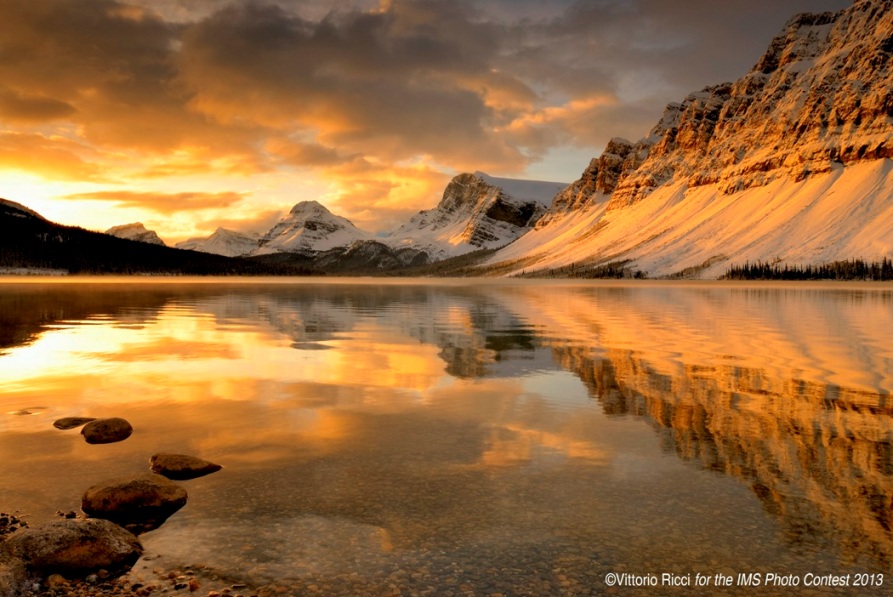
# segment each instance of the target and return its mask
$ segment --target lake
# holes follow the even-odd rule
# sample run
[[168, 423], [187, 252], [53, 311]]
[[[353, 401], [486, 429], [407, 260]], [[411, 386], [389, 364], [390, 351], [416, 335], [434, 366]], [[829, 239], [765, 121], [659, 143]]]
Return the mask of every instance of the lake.
[[[272, 583], [294, 594], [512, 595], [667, 594], [784, 594], [846, 579], [845, 589], [819, 588], [818, 593], [891, 594], [893, 545], [893, 284], [785, 284], [362, 279], [208, 280], [133, 279], [36, 281], [22, 278], [0, 282], [0, 511], [24, 511], [33, 525], [79, 507], [84, 489], [107, 478], [148, 471], [148, 456], [163, 451], [195, 455], [224, 465], [218, 473], [182, 483], [190, 502], [158, 529], [141, 536], [147, 556], [135, 569], [199, 565], [231, 582]], [[136, 429], [129, 439], [115, 444], [87, 445], [77, 430], [59, 431], [51, 423], [64, 416], [125, 417]]]

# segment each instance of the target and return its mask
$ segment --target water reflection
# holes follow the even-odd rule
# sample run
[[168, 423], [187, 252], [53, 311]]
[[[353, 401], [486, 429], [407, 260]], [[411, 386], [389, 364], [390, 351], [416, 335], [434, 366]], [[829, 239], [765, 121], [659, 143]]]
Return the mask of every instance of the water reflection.
[[[143, 470], [148, 456], [157, 451], [190, 452], [227, 466], [219, 474], [189, 482], [190, 505], [144, 540], [165, 557], [198, 558], [250, 576], [278, 578], [352, 571], [370, 576], [396, 565], [442, 573], [435, 585], [460, 576], [451, 568], [457, 561], [489, 582], [492, 592], [557, 592], [555, 567], [576, 587], [602, 588], [598, 576], [618, 565], [645, 572], [659, 568], [679, 571], [758, 570], [770, 565], [793, 571], [888, 568], [893, 558], [893, 353], [885, 333], [893, 327], [893, 293], [888, 286], [785, 287], [706, 284], [688, 286], [513, 283], [371, 284], [187, 284], [7, 285], [0, 288], [3, 354], [0, 358], [0, 413], [14, 413], [43, 404], [34, 416], [0, 417], [0, 501], [44, 517], [75, 506], [84, 487], [101, 478]], [[98, 449], [50, 426], [57, 417], [122, 415], [135, 425], [128, 441]]]

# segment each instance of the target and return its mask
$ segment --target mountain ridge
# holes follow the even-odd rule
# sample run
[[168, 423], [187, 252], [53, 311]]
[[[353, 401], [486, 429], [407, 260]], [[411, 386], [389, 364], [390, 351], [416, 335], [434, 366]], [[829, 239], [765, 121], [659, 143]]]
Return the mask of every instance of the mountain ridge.
[[120, 238], [158, 245], [166, 246], [166, 243], [159, 237], [155, 231], [146, 229], [143, 223], [138, 222], [134, 223], [115, 226], [105, 231], [105, 234], [111, 235]]
[[618, 138], [611, 139], [602, 155], [592, 160], [579, 179], [561, 192], [533, 231], [489, 258], [483, 271], [512, 275], [574, 267], [578, 275], [612, 263], [650, 277], [681, 275], [718, 278], [731, 263], [749, 261], [784, 262], [799, 265], [859, 257], [871, 260], [889, 256], [893, 246], [893, 175], [889, 172], [893, 148], [893, 71], [893, 0], [861, 0], [836, 13], [804, 14], [793, 16], [748, 73], [735, 82], [708, 86], [667, 107], [649, 135], [634, 143]]

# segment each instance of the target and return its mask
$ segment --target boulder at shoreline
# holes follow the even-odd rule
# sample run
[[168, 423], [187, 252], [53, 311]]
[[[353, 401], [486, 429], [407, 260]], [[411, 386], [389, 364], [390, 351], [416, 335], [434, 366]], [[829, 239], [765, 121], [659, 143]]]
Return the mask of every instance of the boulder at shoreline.
[[[10, 536], [0, 547], [9, 557], [7, 561], [14, 581], [18, 576], [18, 562], [31, 575], [45, 577], [51, 574], [61, 574], [69, 578], [78, 578], [102, 569], [115, 573], [128, 571], [142, 553], [142, 547], [136, 536], [108, 520], [96, 519], [64, 519], [40, 525], [19, 531]], [[2, 573], [3, 558], [0, 554], [0, 573]]]

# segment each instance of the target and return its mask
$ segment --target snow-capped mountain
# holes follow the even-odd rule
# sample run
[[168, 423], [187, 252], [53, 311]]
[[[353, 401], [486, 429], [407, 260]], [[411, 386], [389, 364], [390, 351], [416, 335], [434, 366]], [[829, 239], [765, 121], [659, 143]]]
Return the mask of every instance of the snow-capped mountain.
[[302, 201], [294, 206], [288, 215], [271, 229], [260, 239], [259, 248], [255, 254], [267, 254], [280, 252], [295, 253], [312, 253], [349, 245], [355, 241], [369, 239], [371, 235], [359, 229], [346, 218], [332, 214], [327, 208], [315, 201]]
[[198, 251], [232, 257], [244, 256], [252, 254], [259, 248], [260, 235], [251, 233], [246, 234], [229, 230], [219, 227], [210, 237], [194, 237], [176, 244], [176, 248]]
[[590, 163], [580, 179], [562, 191], [534, 230], [492, 257], [487, 264], [492, 270], [507, 274], [564, 267], [587, 268], [615, 262], [651, 276], [678, 274], [705, 277], [720, 277], [731, 264], [759, 260], [804, 265], [851, 258], [878, 259], [893, 254], [893, 67], [893, 0], [856, 0], [852, 6], [836, 13], [804, 14], [792, 18], [750, 72], [736, 82], [711, 86], [667, 106], [662, 118], [646, 137], [636, 143], [613, 138], [601, 156]]
[[422, 211], [383, 240], [393, 248], [412, 248], [426, 252], [435, 260], [485, 248], [497, 248], [512, 242], [528, 231], [546, 210], [555, 194], [564, 187], [564, 183], [516, 180], [492, 177], [480, 172], [456, 175], [447, 186], [440, 202], [434, 209]]
[[155, 231], [147, 230], [141, 222], [115, 226], [105, 231], [105, 233], [120, 238], [158, 245], [165, 246], [164, 241], [159, 237]]

